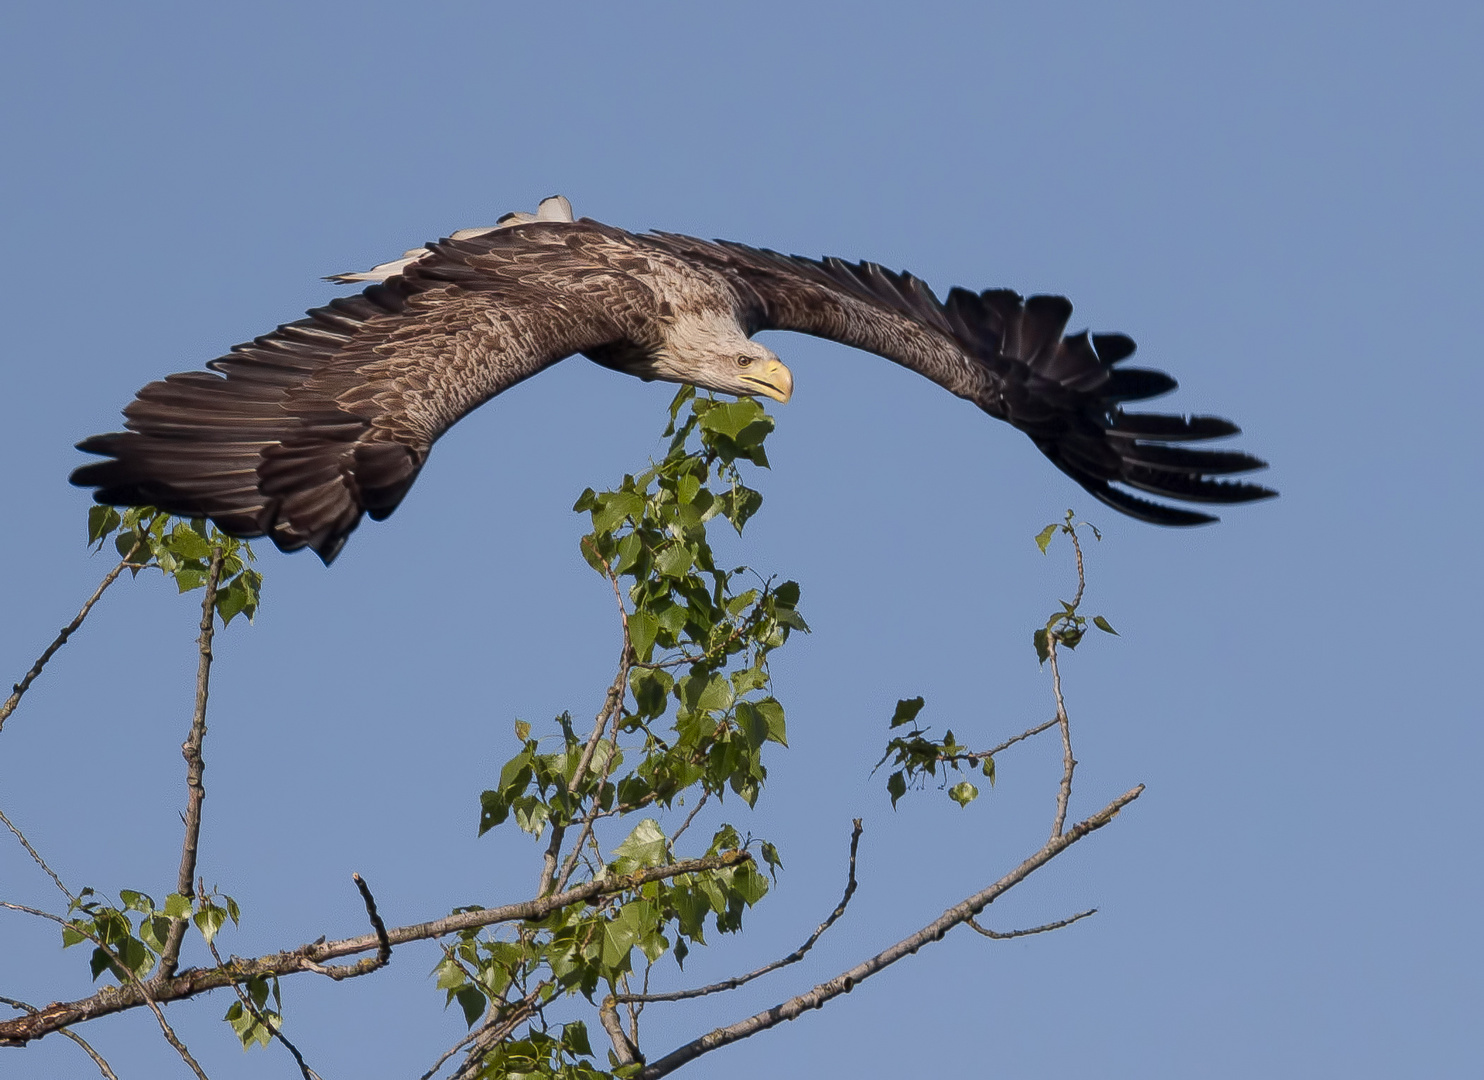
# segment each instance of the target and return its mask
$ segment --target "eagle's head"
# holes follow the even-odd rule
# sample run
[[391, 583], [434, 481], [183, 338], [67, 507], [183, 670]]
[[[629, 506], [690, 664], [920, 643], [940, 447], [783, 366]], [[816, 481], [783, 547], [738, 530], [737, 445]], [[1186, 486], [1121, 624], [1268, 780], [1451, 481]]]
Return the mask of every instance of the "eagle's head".
[[646, 376], [666, 381], [692, 384], [706, 390], [741, 396], [762, 395], [784, 403], [790, 399], [793, 387], [792, 373], [770, 349], [749, 339], [731, 319], [680, 319], [670, 326], [663, 342], [648, 358]]

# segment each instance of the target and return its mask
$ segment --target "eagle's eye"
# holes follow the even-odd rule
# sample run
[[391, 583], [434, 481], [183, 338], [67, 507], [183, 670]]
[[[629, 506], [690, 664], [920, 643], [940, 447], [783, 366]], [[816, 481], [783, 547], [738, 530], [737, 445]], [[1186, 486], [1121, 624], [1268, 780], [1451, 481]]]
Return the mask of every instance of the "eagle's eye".
[[748, 367], [753, 361], [753, 357], [742, 355], [736, 358], [736, 362], [739, 367]]

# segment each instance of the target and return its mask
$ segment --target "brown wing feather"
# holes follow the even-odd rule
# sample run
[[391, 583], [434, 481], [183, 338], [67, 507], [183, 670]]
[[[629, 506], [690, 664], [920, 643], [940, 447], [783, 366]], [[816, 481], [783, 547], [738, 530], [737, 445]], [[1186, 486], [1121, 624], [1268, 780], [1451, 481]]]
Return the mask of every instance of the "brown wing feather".
[[1124, 413], [1122, 403], [1161, 395], [1177, 387], [1174, 379], [1159, 371], [1114, 367], [1133, 353], [1134, 343], [1122, 334], [1064, 334], [1073, 307], [1064, 297], [1020, 295], [1008, 290], [971, 291], [955, 287], [942, 302], [920, 279], [867, 262], [850, 263], [834, 258], [815, 260], [724, 242], [655, 232], [643, 238], [668, 251], [725, 275], [750, 319], [749, 333], [774, 328], [804, 332], [873, 352], [913, 370], [1027, 433], [1048, 458], [1098, 499], [1131, 516], [1158, 524], [1189, 525], [1216, 520], [1211, 515], [1145, 500], [1114, 484], [1170, 498], [1207, 503], [1237, 503], [1268, 497], [1276, 493], [1254, 483], [1217, 481], [1210, 477], [1265, 468], [1263, 461], [1236, 451], [1196, 449], [1166, 445], [1233, 435], [1240, 429], [1221, 418]]
[[309, 312], [307, 317], [240, 346], [207, 365], [213, 372], [175, 374], [143, 388], [125, 411], [127, 431], [87, 438], [79, 448], [109, 457], [74, 471], [72, 483], [94, 488], [98, 502], [156, 506], [176, 514], [209, 517], [226, 531], [242, 537], [269, 536], [283, 551], [310, 547], [329, 563], [365, 513], [383, 519], [397, 507], [442, 431], [479, 404], [570, 354], [623, 340], [624, 276], [607, 265], [625, 249], [610, 229], [535, 223], [507, 229], [468, 241], [445, 241], [403, 274]]

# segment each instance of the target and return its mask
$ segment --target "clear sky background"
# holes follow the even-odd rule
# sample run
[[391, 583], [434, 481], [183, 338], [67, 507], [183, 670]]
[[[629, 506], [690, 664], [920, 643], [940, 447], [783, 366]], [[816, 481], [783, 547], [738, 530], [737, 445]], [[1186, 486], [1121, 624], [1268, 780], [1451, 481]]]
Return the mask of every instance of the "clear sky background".
[[[87, 496], [66, 483], [79, 437], [111, 429], [139, 385], [204, 361], [343, 291], [319, 280], [561, 192], [598, 220], [907, 267], [933, 285], [1065, 293], [1078, 305], [1072, 326], [1126, 332], [1183, 387], [1162, 406], [1235, 417], [1283, 497], [1190, 532], [1121, 520], [1063, 477], [1020, 435], [889, 362], [800, 336], [769, 336], [798, 379], [758, 483], [768, 500], [738, 558], [801, 583], [812, 634], [787, 648], [773, 671], [792, 733], [758, 813], [724, 815], [779, 843], [787, 869], [740, 939], [718, 939], [676, 985], [749, 968], [794, 948], [839, 898], [851, 817], [864, 817], [858, 900], [808, 961], [746, 993], [647, 1013], [650, 1055], [807, 988], [920, 926], [1040, 845], [1051, 814], [1060, 751], [1050, 742], [1003, 755], [998, 786], [965, 811], [930, 790], [892, 810], [875, 763], [896, 698], [925, 694], [925, 719], [984, 746], [1050, 715], [1049, 686], [1028, 632], [1070, 588], [1067, 558], [1039, 556], [1031, 536], [1071, 506], [1101, 526], [1087, 601], [1123, 634], [1089, 643], [1065, 668], [1080, 763], [1074, 814], [1147, 782], [1135, 807], [986, 913], [1003, 930], [1100, 908], [1069, 931], [1007, 943], [958, 932], [819, 1012], [709, 1057], [684, 1075], [999, 1075], [1017, 1077], [1477, 1076], [1481, 1057], [1479, 766], [1479, 535], [1481, 8], [1461, 3], [384, 4], [13, 4], [0, 39], [5, 529], [0, 530], [0, 659], [16, 679], [111, 563], [83, 550]], [[527, 896], [538, 851], [524, 835], [475, 837], [478, 794], [515, 747], [511, 722], [595, 712], [617, 653], [610, 593], [578, 557], [573, 498], [655, 455], [670, 391], [575, 359], [503, 396], [448, 434], [397, 515], [358, 531], [334, 568], [259, 546], [267, 584], [260, 618], [221, 633], [213, 691], [202, 874], [242, 902], [245, 925], [221, 940], [243, 956], [364, 929], [351, 871], [363, 873], [394, 924]], [[174, 882], [198, 607], [154, 578], [118, 585], [0, 733], [0, 801], [71, 885], [168, 893]], [[324, 1077], [416, 1077], [464, 1031], [429, 979], [435, 948], [401, 948], [386, 972], [342, 986], [301, 976], [285, 982], [289, 1032]], [[85, 949], [59, 955], [55, 928], [0, 911], [0, 990], [40, 1002], [90, 993]], [[219, 1018], [231, 1000], [220, 992], [170, 1013], [214, 1080], [294, 1074], [281, 1047], [244, 1054]], [[123, 1077], [186, 1074], [145, 1013], [85, 1028]], [[80, 1078], [94, 1068], [68, 1041], [0, 1052], [1, 1075]], [[9, 838], [0, 843], [0, 889], [9, 900], [55, 905], [52, 887]]]

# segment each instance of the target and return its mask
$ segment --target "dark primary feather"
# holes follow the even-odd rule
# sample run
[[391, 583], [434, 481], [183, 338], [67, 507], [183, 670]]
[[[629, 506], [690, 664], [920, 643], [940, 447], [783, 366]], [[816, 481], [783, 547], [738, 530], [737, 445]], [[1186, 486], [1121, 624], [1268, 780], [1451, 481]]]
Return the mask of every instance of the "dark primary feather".
[[653, 378], [636, 362], [654, 351], [674, 313], [698, 308], [741, 320], [741, 331], [793, 329], [865, 349], [904, 365], [1024, 431], [1055, 464], [1101, 501], [1141, 520], [1177, 526], [1212, 521], [1211, 515], [1147, 500], [1126, 489], [1196, 503], [1236, 503], [1274, 494], [1254, 484], [1213, 479], [1264, 467], [1250, 454], [1182, 445], [1237, 434], [1236, 426], [1220, 418], [1125, 412], [1121, 406], [1174, 390], [1176, 381], [1161, 372], [1119, 366], [1135, 349], [1122, 334], [1064, 335], [1072, 307], [1064, 298], [954, 288], [942, 302], [917, 278], [870, 263], [807, 259], [739, 245], [660, 233], [637, 236], [591, 221], [529, 221], [486, 233], [471, 229], [393, 264], [401, 271], [232, 350], [200, 371], [173, 375], [144, 387], [125, 411], [126, 431], [86, 438], [78, 447], [106, 457], [76, 470], [71, 478], [105, 503], [156, 506], [176, 514], [209, 517], [227, 532], [246, 537], [267, 535], [283, 550], [310, 547], [329, 563], [364, 514], [383, 519], [400, 504], [441, 432], [480, 403], [577, 351], [605, 365]]
[[724, 241], [707, 242], [671, 234], [652, 234], [667, 249], [726, 274], [749, 309], [750, 330], [777, 329], [804, 332], [874, 352], [916, 371], [1025, 432], [1051, 461], [1102, 502], [1140, 520], [1171, 526], [1214, 522], [1215, 516], [1142, 499], [1115, 484], [1168, 498], [1205, 503], [1239, 503], [1270, 497], [1274, 491], [1253, 483], [1215, 481], [1209, 477], [1265, 469], [1262, 460], [1239, 451], [1194, 449], [1165, 445], [1230, 436], [1241, 430], [1225, 419], [1123, 412], [1122, 405], [1175, 390], [1177, 381], [1160, 371], [1117, 367], [1134, 352], [1134, 341], [1121, 334], [1064, 334], [1073, 306], [1061, 296], [1022, 297], [1013, 291], [952, 289], [943, 302], [919, 279], [866, 262], [851, 263], [835, 258], [813, 260]]

